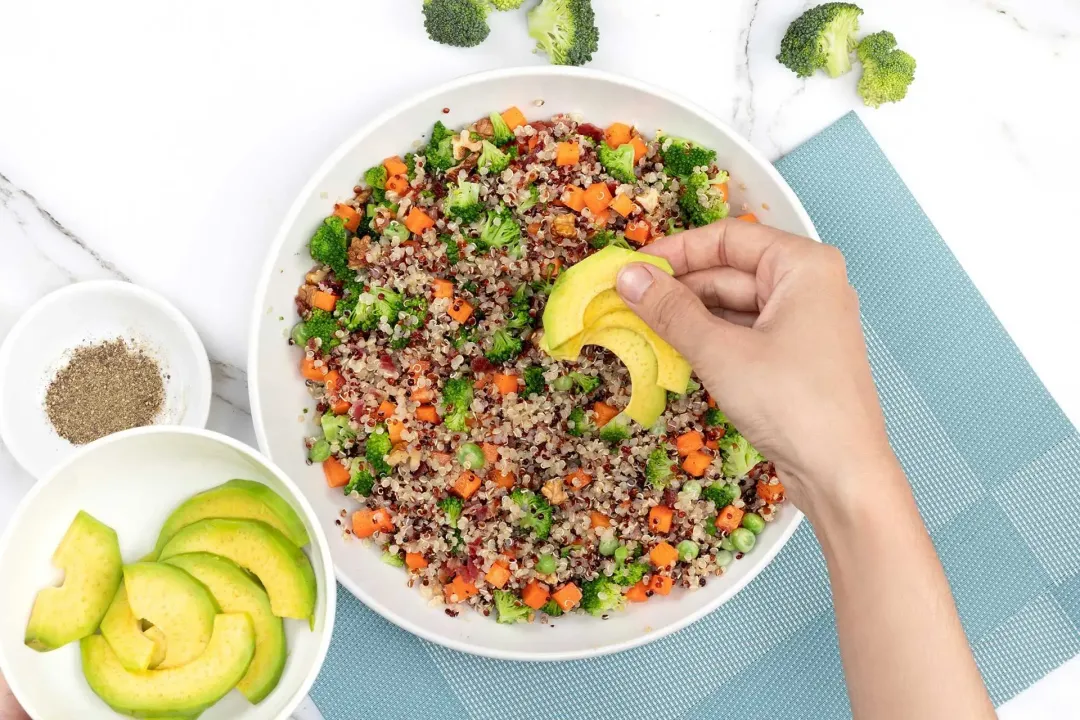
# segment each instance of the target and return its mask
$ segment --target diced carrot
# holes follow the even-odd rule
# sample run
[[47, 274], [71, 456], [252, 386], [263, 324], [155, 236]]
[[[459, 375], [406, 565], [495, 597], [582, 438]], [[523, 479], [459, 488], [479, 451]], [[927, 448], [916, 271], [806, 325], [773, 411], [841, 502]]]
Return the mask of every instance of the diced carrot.
[[528, 138], [527, 143], [528, 150], [531, 152], [536, 148], [540, 141], [539, 135], [533, 135]]
[[349, 412], [352, 406], [348, 401], [340, 399], [332, 401], [330, 408], [334, 415], [343, 415]]
[[501, 114], [502, 117], [511, 130], [513, 130], [520, 126], [524, 126], [527, 122], [525, 117], [521, 110], [515, 106], [508, 109]]
[[634, 209], [635, 205], [631, 199], [624, 194], [620, 194], [614, 198], [610, 204], [610, 208], [624, 217], [628, 217]]
[[523, 589], [521, 596], [523, 603], [534, 610], [538, 610], [546, 604], [550, 596], [550, 592], [547, 586], [539, 581], [533, 580]]
[[514, 472], [506, 471], [496, 468], [492, 468], [489, 475], [490, 479], [499, 487], [507, 490], [512, 489], [516, 482], [516, 478]]
[[556, 165], [560, 167], [577, 165], [580, 160], [580, 155], [581, 149], [578, 143], [561, 142], [557, 144], [556, 153]]
[[705, 447], [713, 451], [719, 451], [719, 441], [715, 439], [705, 441]]
[[422, 569], [430, 565], [422, 553], [407, 552], [405, 556], [405, 563], [407, 568], [414, 571]]
[[543, 225], [539, 222], [532, 222], [527, 226], [527, 230], [528, 234], [534, 237], [538, 235]]
[[708, 407], [712, 408], [716, 408], [718, 406], [717, 405], [714, 399], [711, 395], [712, 394], [707, 394], [707, 401]]
[[704, 438], [701, 432], [695, 431], [691, 431], [682, 434], [677, 437], [675, 443], [678, 455], [684, 457], [696, 450], [701, 449], [704, 445]]
[[754, 213], [746, 213], [736, 217], [737, 220], [753, 223], [759, 223], [760, 221]]
[[481, 478], [471, 471], [467, 470], [458, 477], [451, 489], [455, 494], [464, 499], [468, 499], [480, 487], [482, 482]]
[[605, 141], [611, 148], [617, 148], [631, 141], [631, 127], [621, 122], [617, 122], [609, 126], [605, 132]]
[[669, 595], [673, 587], [673, 578], [663, 575], [657, 573], [652, 575], [649, 584], [648, 589], [656, 594], [663, 595]]
[[420, 404], [427, 404], [432, 402], [435, 397], [435, 392], [433, 388], [428, 386], [414, 388], [410, 394], [410, 400], [411, 400]]
[[619, 411], [614, 407], [604, 402], [596, 401], [593, 407], [594, 420], [597, 428], [601, 428], [619, 414]]
[[328, 372], [328, 367], [324, 364], [319, 367], [314, 366], [314, 359], [305, 357], [302, 360], [300, 365], [301, 373], [304, 378], [317, 382], [324, 382]]
[[563, 204], [579, 213], [586, 207], [586, 191], [576, 186], [568, 186], [561, 198]]
[[648, 589], [644, 582], [640, 581], [639, 582], [626, 591], [624, 595], [628, 601], [638, 603], [645, 602], [649, 599]]
[[557, 277], [560, 273], [563, 262], [561, 258], [556, 258], [545, 263], [542, 268], [541, 273], [542, 277], [547, 280], [551, 280]]
[[350, 479], [350, 472], [348, 468], [336, 458], [331, 456], [322, 463], [327, 485], [332, 488], [336, 488], [343, 487], [349, 483]]
[[388, 178], [385, 186], [385, 190], [393, 192], [399, 195], [403, 195], [408, 191], [409, 184], [406, 176], [402, 175], [396, 175]]
[[565, 477], [566, 484], [575, 490], [581, 490], [590, 484], [593, 480], [593, 476], [582, 469], [578, 468]]
[[361, 216], [359, 212], [350, 206], [343, 204], [335, 204], [333, 215], [342, 219], [345, 229], [351, 232], [355, 232], [358, 228], [361, 221]]
[[611, 216], [611, 212], [610, 209], [605, 209], [600, 212], [595, 214], [594, 221], [595, 226], [602, 228], [606, 226], [610, 220]]
[[630, 143], [634, 150], [634, 160], [635, 166], [647, 153], [647, 146], [640, 136], [636, 136], [631, 139]]
[[627, 239], [640, 245], [649, 244], [651, 229], [647, 221], [641, 220], [639, 221], [632, 221], [628, 222], [625, 230], [625, 235]]
[[606, 210], [608, 206], [612, 203], [613, 197], [607, 184], [603, 182], [597, 182], [585, 190], [584, 203], [594, 215]]
[[431, 363], [427, 360], [422, 359], [414, 361], [408, 368], [407, 371], [411, 377], [416, 378], [426, 374], [431, 368]]
[[648, 515], [648, 523], [651, 532], [655, 534], [665, 534], [670, 532], [673, 518], [673, 512], [672, 508], [661, 505], [651, 508]]
[[569, 582], [552, 593], [551, 597], [564, 612], [568, 612], [578, 605], [582, 597], [582, 593], [575, 583]]
[[717, 530], [730, 533], [739, 528], [745, 512], [741, 509], [737, 508], [732, 505], [729, 505], [719, 511], [714, 523]]
[[518, 376], [513, 374], [494, 373], [494, 382], [500, 394], [505, 395], [512, 393], [517, 392], [518, 388]]
[[446, 595], [447, 601], [452, 603], [463, 602], [478, 594], [479, 591], [474, 583], [467, 580], [460, 575], [457, 575], [446, 589]]
[[434, 220], [425, 212], [414, 205], [410, 210], [406, 218], [405, 223], [406, 228], [413, 234], [420, 235], [427, 229], [434, 226]]
[[337, 394], [344, 383], [344, 380], [336, 370], [331, 370], [325, 374], [323, 381], [326, 387], [327, 392], [332, 395]]
[[510, 578], [510, 573], [508, 564], [502, 561], [496, 561], [485, 575], [485, 579], [487, 583], [497, 588], [504, 588]]
[[430, 455], [435, 466], [447, 466], [452, 464], [454, 458], [453, 454], [444, 452], [432, 451]]
[[435, 298], [449, 298], [453, 297], [454, 283], [449, 280], [439, 278], [433, 279], [433, 290]]
[[360, 538], [369, 538], [377, 532], [391, 532], [395, 529], [388, 510], [380, 508], [378, 509], [368, 509], [357, 511], [352, 517], [353, 534]]
[[394, 418], [389, 418], [386, 422], [389, 439], [390, 439], [392, 444], [396, 444], [401, 441], [404, 428], [404, 424], [400, 419]]
[[399, 156], [393, 156], [384, 160], [383, 164], [386, 169], [389, 176], [404, 175], [407, 173], [407, 167], [406, 165]]
[[654, 546], [650, 552], [650, 561], [656, 567], [663, 567], [674, 564], [678, 557], [678, 552], [674, 547], [665, 541], [661, 541], [658, 545]]
[[376, 412], [376, 418], [379, 420], [385, 420], [390, 417], [395, 413], [397, 408], [396, 404], [388, 400], [384, 400], [380, 404]]
[[447, 311], [451, 318], [460, 323], [466, 322], [471, 316], [473, 312], [473, 307], [467, 301], [462, 298], [455, 298], [452, 302], [450, 307]]
[[758, 497], [769, 503], [777, 503], [782, 502], [785, 498], [785, 488], [778, 480], [774, 485], [764, 480], [759, 480], [756, 485], [756, 493]]
[[695, 477], [702, 477], [713, 461], [713, 456], [700, 450], [695, 450], [686, 457], [682, 463], [682, 467], [686, 472]]
[[726, 202], [728, 201], [729, 193], [729, 187], [727, 182], [722, 183], [717, 183], [712, 186], [717, 189], [720, 194], [723, 201]]
[[440, 422], [440, 418], [434, 405], [422, 405], [415, 410], [416, 418], [422, 422], [433, 424], [437, 424]]
[[375, 510], [372, 518], [379, 530], [383, 532], [392, 532], [395, 528], [391, 516], [390, 511], [384, 508]]
[[608, 516], [597, 511], [590, 511], [590, 528], [606, 528], [611, 527], [611, 522]]
[[484, 442], [481, 446], [485, 459], [485, 462], [490, 465], [495, 463], [498, 461], [499, 453], [499, 447], [495, 444]]

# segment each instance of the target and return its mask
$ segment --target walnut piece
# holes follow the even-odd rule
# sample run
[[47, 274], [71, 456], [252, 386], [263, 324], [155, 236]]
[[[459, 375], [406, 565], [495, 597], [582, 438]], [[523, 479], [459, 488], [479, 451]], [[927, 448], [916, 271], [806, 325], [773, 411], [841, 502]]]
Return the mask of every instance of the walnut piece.
[[494, 137], [494, 128], [493, 124], [489, 118], [483, 118], [476, 123], [476, 132], [482, 137], [486, 139], [490, 139]]
[[359, 270], [367, 264], [366, 256], [370, 248], [371, 240], [370, 236], [365, 235], [362, 237], [353, 238], [348, 249], [348, 259], [347, 264], [350, 269], [355, 270]]
[[311, 308], [313, 303], [314, 294], [317, 290], [317, 286], [310, 284], [305, 284], [299, 288], [297, 295], [297, 301], [307, 308]]
[[552, 231], [556, 236], [564, 238], [571, 238], [576, 237], [577, 233], [575, 220], [575, 216], [568, 214], [563, 214], [555, 217], [552, 224]]
[[568, 499], [568, 496], [564, 489], [563, 480], [560, 478], [554, 478], [546, 483], [542, 488], [541, 492], [548, 500], [551, 504], [556, 506], [560, 505]]

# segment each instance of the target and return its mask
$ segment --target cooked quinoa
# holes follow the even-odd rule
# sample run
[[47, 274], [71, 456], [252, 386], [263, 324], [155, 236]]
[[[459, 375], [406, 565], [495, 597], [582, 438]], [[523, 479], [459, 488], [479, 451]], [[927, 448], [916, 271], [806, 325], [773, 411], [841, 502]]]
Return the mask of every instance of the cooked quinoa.
[[575, 364], [556, 362], [540, 350], [544, 304], [559, 273], [608, 243], [631, 247], [727, 216], [727, 173], [717, 167], [715, 152], [676, 137], [649, 139], [622, 123], [604, 130], [569, 115], [529, 123], [514, 107], [454, 131], [437, 124], [419, 153], [390, 158], [365, 174], [349, 202], [338, 205], [310, 241], [314, 265], [295, 297], [300, 320], [289, 341], [303, 349], [301, 371], [317, 404], [322, 432], [304, 440], [310, 461], [322, 463], [328, 485], [343, 492], [354, 512], [343, 512], [343, 534], [366, 538], [381, 547], [384, 561], [403, 567], [403, 580], [454, 616], [465, 604], [508, 623], [582, 610], [603, 618], [629, 601], [641, 602], [677, 587], [695, 589], [749, 552], [785, 497], [773, 467], [748, 444], [694, 379], [683, 395], [672, 394], [661, 420], [651, 428], [615, 425], [630, 396], [630, 375], [613, 354], [588, 346]]

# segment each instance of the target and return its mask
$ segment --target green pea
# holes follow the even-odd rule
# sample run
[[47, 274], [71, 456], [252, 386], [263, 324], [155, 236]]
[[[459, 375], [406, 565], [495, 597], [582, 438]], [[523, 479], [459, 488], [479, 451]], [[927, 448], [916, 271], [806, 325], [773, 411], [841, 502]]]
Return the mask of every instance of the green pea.
[[699, 482], [693, 480], [683, 483], [680, 494], [685, 496], [692, 501], [696, 501], [700, 496], [702, 492], [702, 487]]
[[722, 550], [730, 551], [734, 551], [735, 547], [730, 537], [726, 537], [722, 538], [719, 544]]
[[738, 528], [731, 533], [730, 538], [735, 549], [741, 552], [748, 552], [752, 550], [756, 543], [756, 537], [753, 532], [744, 528]]
[[721, 550], [716, 553], [715, 560], [716, 564], [720, 567], [727, 567], [734, 559], [733, 553], [727, 550]]
[[330, 444], [325, 438], [317, 440], [309, 451], [309, 457], [312, 462], [316, 463], [320, 463], [328, 459], [331, 455]]
[[485, 463], [485, 457], [483, 451], [479, 445], [470, 442], [462, 444], [457, 451], [457, 458], [460, 464], [467, 469], [479, 469], [484, 467]]
[[690, 562], [698, 556], [699, 552], [699, 547], [697, 543], [689, 540], [683, 540], [677, 545], [677, 549], [679, 560], [683, 562]]
[[629, 555], [629, 550], [625, 545], [620, 545], [614, 552], [614, 558], [618, 564], [624, 563], [627, 559]]
[[613, 536], [606, 536], [599, 542], [599, 551], [602, 556], [611, 556], [615, 554], [619, 548], [619, 541]]
[[541, 556], [536, 564], [535, 568], [538, 573], [546, 575], [554, 573], [557, 568], [557, 563], [555, 557], [550, 554], [545, 554]]
[[573, 380], [568, 376], [560, 376], [553, 381], [552, 386], [556, 391], [566, 392], [571, 390], [573, 386]]
[[756, 535], [760, 534], [765, 528], [765, 521], [761, 516], [755, 513], [746, 513], [741, 522], [742, 527], [750, 531]]
[[306, 346], [309, 337], [306, 331], [305, 323], [301, 322], [292, 327], [291, 338], [296, 345], [302, 347]]

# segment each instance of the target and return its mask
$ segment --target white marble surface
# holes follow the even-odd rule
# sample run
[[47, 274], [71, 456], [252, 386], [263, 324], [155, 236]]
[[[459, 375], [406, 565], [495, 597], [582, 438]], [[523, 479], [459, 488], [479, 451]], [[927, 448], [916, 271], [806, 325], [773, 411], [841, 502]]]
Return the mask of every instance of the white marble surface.
[[[294, 194], [333, 147], [382, 108], [441, 81], [478, 70], [544, 62], [532, 54], [519, 13], [494, 18], [492, 39], [475, 51], [442, 48], [423, 39], [418, 0], [252, 0], [118, 1], [8, 0], [0, 4], [0, 337], [40, 295], [70, 282], [107, 277], [131, 280], [162, 292], [192, 319], [214, 360], [215, 398], [209, 426], [253, 443], [244, 377], [247, 319], [263, 251]], [[918, 78], [904, 104], [860, 114], [1047, 386], [1074, 422], [1080, 421], [1080, 342], [1074, 314], [1080, 306], [1080, 237], [1074, 220], [1080, 189], [1080, 134], [1076, 130], [1080, 99], [1080, 5], [1074, 0], [861, 0], [866, 30], [890, 29], [919, 61]], [[728, 121], [775, 159], [859, 103], [855, 78], [799, 80], [773, 60], [784, 28], [809, 3], [786, 0], [594, 0], [604, 39], [593, 66], [629, 75], [689, 96]], [[1075, 717], [1080, 701], [1079, 657], [1000, 709], [1004, 719]], [[0, 527], [32, 482], [0, 446]]]

